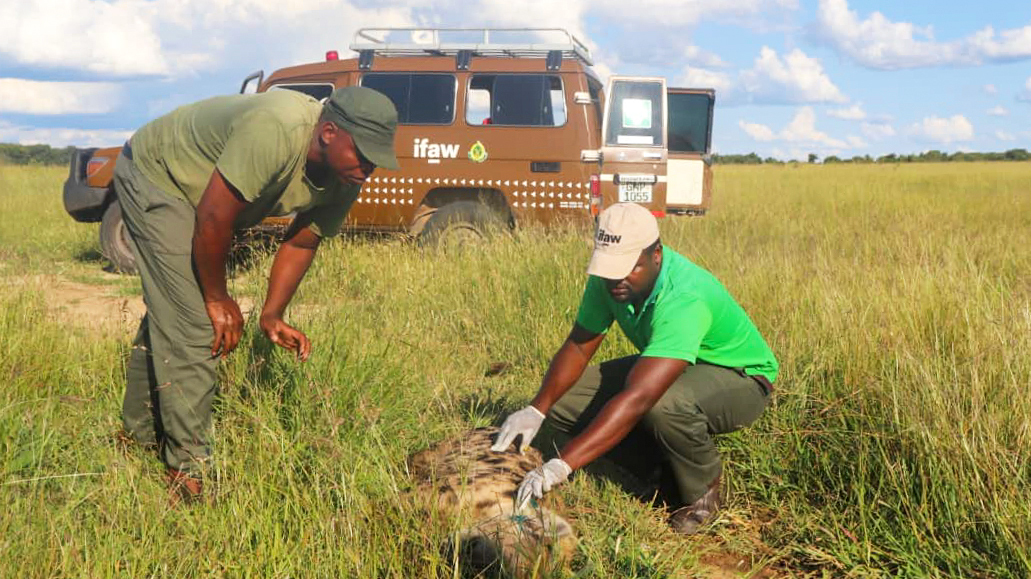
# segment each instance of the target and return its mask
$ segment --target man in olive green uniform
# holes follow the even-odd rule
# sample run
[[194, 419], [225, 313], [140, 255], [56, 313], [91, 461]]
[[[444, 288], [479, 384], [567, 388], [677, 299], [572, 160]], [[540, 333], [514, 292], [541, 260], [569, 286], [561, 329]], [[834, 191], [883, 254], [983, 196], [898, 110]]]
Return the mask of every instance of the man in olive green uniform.
[[217, 97], [187, 105], [149, 123], [135, 133], [117, 161], [114, 184], [137, 259], [147, 311], [140, 325], [128, 365], [123, 420], [126, 431], [138, 442], [157, 445], [176, 495], [191, 497], [201, 494], [201, 476], [211, 456], [209, 436], [217, 360], [233, 351], [242, 336], [243, 316], [226, 287], [226, 262], [234, 231], [257, 224], [265, 216], [297, 213], [275, 257], [259, 325], [272, 342], [293, 352], [304, 361], [312, 348], [306, 335], [284, 322], [284, 311], [313, 259], [321, 239], [337, 234], [363, 183], [375, 167], [398, 168], [393, 146], [398, 113], [387, 97], [368, 88], [350, 87], [336, 90], [324, 105], [306, 95], [286, 90], [260, 94]]
[[[572, 471], [613, 450], [608, 456], [646, 479], [658, 468], [668, 484], [664, 498], [673, 511], [670, 522], [675, 530], [690, 535], [718, 508], [721, 461], [712, 435], [730, 432], [751, 424], [763, 412], [778, 369], [776, 359], [751, 320], [715, 277], [661, 243], [656, 220], [647, 209], [632, 203], [619, 203], [605, 210], [600, 216], [587, 283], [573, 330], [553, 359], [539, 391], [531, 404], [506, 418], [493, 450], [505, 451], [518, 436], [524, 448], [536, 434], [546, 416], [559, 431], [573, 435], [557, 457], [527, 475], [516, 496], [521, 505], [567, 479]], [[616, 322], [641, 353], [586, 368], [612, 323]]]

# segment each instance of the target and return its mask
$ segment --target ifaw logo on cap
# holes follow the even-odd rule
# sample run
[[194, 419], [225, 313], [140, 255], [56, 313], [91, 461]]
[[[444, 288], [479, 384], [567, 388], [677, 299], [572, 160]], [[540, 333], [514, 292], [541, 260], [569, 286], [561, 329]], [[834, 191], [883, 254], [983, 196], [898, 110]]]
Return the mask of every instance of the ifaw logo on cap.
[[599, 229], [597, 234], [596, 241], [598, 245], [618, 244], [623, 236], [620, 235], [613, 235], [608, 233], [603, 229]]

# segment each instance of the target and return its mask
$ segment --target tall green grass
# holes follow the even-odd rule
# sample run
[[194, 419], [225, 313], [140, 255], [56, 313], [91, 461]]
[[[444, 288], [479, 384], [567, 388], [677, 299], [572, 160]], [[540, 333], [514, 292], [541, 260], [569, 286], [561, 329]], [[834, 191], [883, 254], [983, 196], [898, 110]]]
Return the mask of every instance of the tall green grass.
[[[130, 336], [115, 328], [93, 328], [47, 310], [38, 296], [47, 290], [30, 273], [100, 266], [94, 259], [96, 227], [74, 223], [61, 212], [59, 170], [0, 168], [0, 210], [26, 215], [25, 221], [0, 221], [0, 384], [0, 576], [453, 577], [455, 565], [437, 546], [464, 523], [421, 513], [399, 498], [408, 489], [405, 456], [471, 426], [487, 425], [526, 402], [575, 317], [590, 246], [584, 231], [545, 232], [533, 227], [474, 251], [439, 253], [393, 240], [344, 239], [324, 247], [295, 301], [290, 317], [314, 340], [313, 358], [303, 365], [269, 346], [250, 319], [244, 343], [223, 368], [215, 434], [219, 483], [212, 505], [169, 510], [156, 461], [142, 450], [117, 444], [123, 365]], [[580, 474], [559, 493], [583, 543], [572, 569], [584, 576], [664, 577], [703, 574], [705, 557], [730, 550], [752, 565], [772, 564], [783, 576], [1020, 577], [1031, 575], [1031, 396], [1031, 164], [963, 165], [718, 167], [715, 206], [707, 217], [662, 220], [664, 243], [713, 271], [745, 307], [777, 353], [783, 367], [773, 404], [754, 427], [724, 438], [730, 505], [706, 536], [682, 540], [665, 530], [662, 516], [603, 477]], [[262, 299], [267, 258], [233, 281], [236, 295]], [[633, 351], [614, 331], [597, 360]], [[507, 374], [484, 378], [489, 363], [510, 363]]]
[[67, 168], [47, 166], [20, 166], [0, 164], [0, 259], [8, 267], [18, 267], [24, 272], [27, 267], [40, 271], [53, 270], [53, 266], [65, 267], [74, 266], [80, 261], [100, 262], [99, 245], [97, 241], [97, 228], [76, 223], [64, 210], [61, 198], [63, 180], [67, 177]]

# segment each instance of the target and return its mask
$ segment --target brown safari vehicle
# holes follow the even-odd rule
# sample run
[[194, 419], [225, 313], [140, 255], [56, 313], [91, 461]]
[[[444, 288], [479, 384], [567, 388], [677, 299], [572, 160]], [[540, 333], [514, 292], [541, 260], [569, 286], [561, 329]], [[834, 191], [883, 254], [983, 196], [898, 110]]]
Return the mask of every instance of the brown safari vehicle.
[[[522, 223], [589, 223], [607, 205], [625, 200], [640, 203], [657, 214], [703, 214], [710, 205], [712, 180], [709, 158], [714, 97], [713, 90], [667, 88], [664, 78], [613, 76], [605, 86], [593, 71], [591, 53], [582, 42], [562, 29], [361, 29], [350, 46], [358, 57], [339, 61], [336, 51], [327, 52], [326, 61], [284, 68], [265, 78], [261, 70], [244, 79], [240, 93], [293, 90], [324, 100], [336, 87], [360, 85], [379, 90], [392, 99], [400, 115], [395, 144], [400, 171], [377, 171], [365, 184], [345, 223], [350, 230], [403, 231], [431, 243], [447, 238], [481, 237], [490, 226], [513, 227]], [[100, 239], [103, 252], [120, 271], [134, 271], [134, 258], [126, 239], [120, 211], [110, 183], [118, 148], [77, 150], [64, 191], [65, 208], [78, 221], [101, 221]], [[290, 217], [265, 220], [265, 227], [286, 226]]]

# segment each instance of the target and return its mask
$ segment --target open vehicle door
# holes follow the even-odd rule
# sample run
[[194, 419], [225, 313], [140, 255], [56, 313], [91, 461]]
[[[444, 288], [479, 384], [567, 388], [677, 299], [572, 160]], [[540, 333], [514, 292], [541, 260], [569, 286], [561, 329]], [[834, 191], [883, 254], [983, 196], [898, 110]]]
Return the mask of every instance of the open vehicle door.
[[711, 137], [715, 90], [709, 89], [668, 88], [668, 95], [667, 169], [666, 200], [667, 211], [672, 214], [700, 215], [705, 213], [711, 204], [712, 188], [711, 151]]
[[643, 205], [658, 216], [664, 216], [666, 208], [666, 137], [667, 133], [666, 86], [664, 78], [614, 76], [609, 79], [606, 94], [602, 133], [600, 189], [600, 207], [595, 206], [591, 209], [596, 211], [617, 202], [633, 202]]

